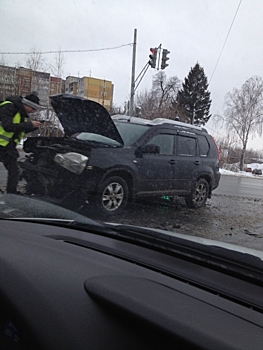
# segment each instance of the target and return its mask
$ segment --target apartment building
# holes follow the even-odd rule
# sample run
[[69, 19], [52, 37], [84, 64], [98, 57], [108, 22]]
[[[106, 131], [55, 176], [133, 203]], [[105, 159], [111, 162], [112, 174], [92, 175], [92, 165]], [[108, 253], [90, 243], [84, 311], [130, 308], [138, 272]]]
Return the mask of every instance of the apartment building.
[[70, 76], [66, 78], [65, 85], [65, 93], [66, 93], [86, 98], [101, 104], [110, 112], [112, 105], [114, 86], [111, 81], [103, 79], [94, 78], [90, 77], [84, 77], [80, 78], [78, 77]]
[[23, 67], [16, 68], [0, 65], [0, 100], [4, 100], [7, 96], [15, 94], [18, 95], [25, 96], [32, 91], [37, 91], [39, 96], [41, 105], [45, 107], [50, 107], [50, 101], [49, 96], [55, 94], [62, 93], [66, 93], [86, 98], [101, 104], [109, 111], [112, 106], [114, 86], [111, 81], [90, 77], [83, 77], [81, 78], [73, 76], [68, 76], [65, 81], [61, 78], [51, 76], [50, 73], [36, 71]]
[[49, 95], [50, 77], [49, 73], [34, 71], [30, 69], [22, 67], [18, 67], [20, 68], [16, 68], [16, 94], [23, 96], [27, 95], [32, 91], [37, 91], [39, 96], [41, 105], [48, 107], [49, 103]]
[[25, 96], [32, 91], [37, 91], [39, 96], [41, 105], [45, 107], [49, 107], [50, 105], [49, 97], [51, 94], [64, 93], [65, 91], [65, 80], [55, 77], [50, 76], [50, 73], [35, 71], [28, 68], [22, 67], [16, 68], [0, 65], [0, 100], [3, 100], [10, 95], [16, 95]]
[[16, 83], [16, 70], [15, 68], [6, 66], [0, 65], [0, 101], [1, 101], [5, 100], [6, 97], [10, 95], [14, 95], [16, 91], [15, 86], [16, 86], [15, 81]]
[[66, 92], [65, 91], [65, 80], [61, 79], [63, 78], [54, 77], [50, 76], [50, 83], [49, 94], [52, 95], [62, 93]]

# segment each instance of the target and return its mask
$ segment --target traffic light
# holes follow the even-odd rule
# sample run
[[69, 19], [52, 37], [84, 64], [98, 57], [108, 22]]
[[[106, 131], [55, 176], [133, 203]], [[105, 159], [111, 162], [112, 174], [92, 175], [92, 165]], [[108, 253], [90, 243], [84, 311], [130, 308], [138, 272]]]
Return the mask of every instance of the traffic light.
[[149, 59], [149, 64], [151, 68], [155, 68], [156, 66], [157, 56], [158, 48], [150, 48], [151, 54], [149, 55], [150, 61]]
[[162, 70], [166, 68], [169, 65], [165, 62], [168, 62], [166, 61], [170, 59], [170, 58], [166, 56], [171, 52], [166, 49], [163, 49], [162, 54], [161, 68]]

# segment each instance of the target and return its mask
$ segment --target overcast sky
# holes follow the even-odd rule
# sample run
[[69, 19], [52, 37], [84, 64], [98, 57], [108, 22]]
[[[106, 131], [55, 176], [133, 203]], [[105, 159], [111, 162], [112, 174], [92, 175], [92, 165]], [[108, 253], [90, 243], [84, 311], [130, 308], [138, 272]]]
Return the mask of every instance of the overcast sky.
[[[79, 50], [99, 50], [74, 53], [64, 53], [63, 79], [68, 75], [87, 76], [109, 80], [114, 84], [114, 104], [122, 107], [129, 98], [130, 94], [132, 59], [132, 45], [135, 27], [137, 31], [136, 78], [148, 60], [150, 47], [161, 46], [170, 51], [169, 65], [165, 70], [167, 77], [177, 76], [182, 82], [197, 61], [203, 68], [210, 84], [209, 89], [212, 99], [211, 114], [223, 114], [223, 104], [226, 93], [240, 87], [246, 80], [255, 75], [263, 76], [263, 46], [262, 42], [263, 28], [263, 0], [110, 0], [41, 0], [0, 0], [1, 52], [20, 53], [31, 52], [35, 49], [40, 52]], [[0, 59], [10, 66], [25, 65], [26, 54], [1, 54]], [[152, 78], [157, 71], [149, 68], [137, 91], [151, 88]], [[57, 54], [42, 54], [47, 64], [54, 64]], [[263, 149], [263, 143], [258, 139], [249, 145], [257, 149]], [[215, 127], [213, 133], [221, 133]]]

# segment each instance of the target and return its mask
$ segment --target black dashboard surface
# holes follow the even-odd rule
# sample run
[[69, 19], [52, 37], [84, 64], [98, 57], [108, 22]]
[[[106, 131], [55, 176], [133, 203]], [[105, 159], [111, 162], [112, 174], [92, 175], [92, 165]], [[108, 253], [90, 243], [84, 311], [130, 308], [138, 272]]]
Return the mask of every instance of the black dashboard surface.
[[178, 256], [140, 245], [75, 229], [29, 222], [1, 220], [0, 233], [0, 324], [1, 328], [0, 345], [2, 349], [84, 349], [261, 349], [263, 337], [263, 308], [262, 301], [263, 289], [261, 283], [231, 275]]

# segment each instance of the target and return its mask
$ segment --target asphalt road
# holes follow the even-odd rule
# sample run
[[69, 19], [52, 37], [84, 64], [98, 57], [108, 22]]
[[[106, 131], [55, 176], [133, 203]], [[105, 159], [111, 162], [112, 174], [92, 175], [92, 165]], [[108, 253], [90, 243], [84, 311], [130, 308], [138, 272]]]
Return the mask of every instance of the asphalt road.
[[263, 199], [263, 176], [244, 177], [228, 175], [222, 175], [219, 186], [214, 192], [216, 194], [227, 195], [239, 197], [247, 197], [257, 199]]

